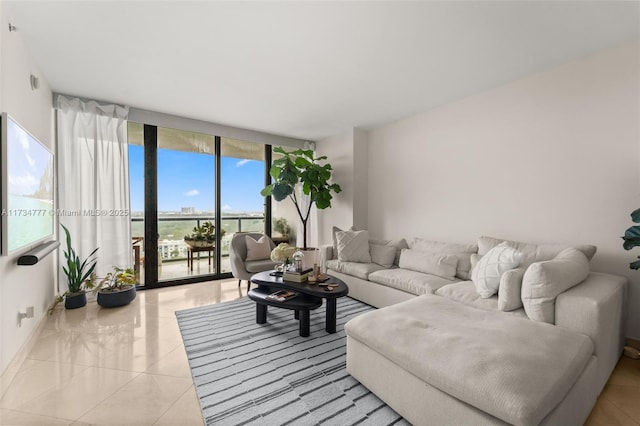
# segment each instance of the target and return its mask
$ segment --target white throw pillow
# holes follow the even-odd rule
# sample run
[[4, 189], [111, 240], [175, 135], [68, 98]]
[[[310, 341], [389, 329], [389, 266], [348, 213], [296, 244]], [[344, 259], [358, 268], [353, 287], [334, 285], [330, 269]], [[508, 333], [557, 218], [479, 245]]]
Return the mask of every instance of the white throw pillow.
[[250, 261], [270, 259], [271, 252], [271, 248], [270, 243], [268, 237], [264, 236], [260, 237], [260, 239], [256, 241], [255, 239], [248, 235], [246, 237], [247, 255], [245, 261]]
[[522, 291], [522, 300], [525, 311], [530, 319], [537, 321], [555, 324], [555, 301], [557, 296], [567, 290], [581, 282], [588, 276], [590, 269], [588, 260], [584, 253], [574, 248], [567, 248], [559, 253], [555, 258], [551, 260], [533, 263], [526, 271], [523, 278]]
[[[343, 231], [342, 229], [336, 226], [332, 226], [332, 236], [333, 254], [333, 258], [336, 259], [338, 258], [338, 249], [337, 236], [337, 232], [339, 232]], [[347, 230], [352, 231], [356, 231], [355, 227], [352, 226]]]
[[419, 250], [407, 249], [403, 249], [400, 256], [399, 264], [400, 268], [429, 274], [445, 278], [451, 280], [455, 277], [458, 260], [456, 256], [452, 255], [436, 254]]
[[380, 265], [387, 268], [392, 268], [396, 254], [396, 247], [392, 246], [384, 245], [374, 244], [370, 242], [369, 245], [370, 253], [372, 262]]
[[416, 237], [411, 241], [410, 248], [413, 249], [431, 253], [446, 254], [455, 255], [458, 259], [456, 275], [462, 279], [467, 280], [470, 278], [471, 263], [470, 258], [472, 253], [477, 253], [478, 249], [477, 245], [473, 244], [464, 244], [435, 241]]
[[517, 268], [505, 272], [501, 277], [498, 292], [498, 308], [502, 311], [509, 312], [520, 308], [523, 306], [521, 296], [522, 279], [526, 269], [524, 268]]
[[483, 299], [491, 297], [497, 293], [500, 285], [500, 277], [507, 271], [518, 267], [522, 257], [521, 253], [514, 248], [504, 244], [500, 244], [487, 252], [478, 262], [472, 272], [472, 280], [477, 291]]
[[336, 231], [337, 246], [338, 260], [345, 262], [350, 262], [371, 263], [371, 257], [369, 249], [369, 240], [368, 231], [363, 230], [363, 231]]

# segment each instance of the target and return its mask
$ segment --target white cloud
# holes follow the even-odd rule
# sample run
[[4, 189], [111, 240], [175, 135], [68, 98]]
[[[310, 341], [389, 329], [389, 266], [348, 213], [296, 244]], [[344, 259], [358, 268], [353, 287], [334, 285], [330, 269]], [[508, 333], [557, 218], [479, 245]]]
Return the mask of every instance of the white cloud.
[[29, 137], [27, 134], [20, 132], [22, 133], [18, 133], [19, 143], [21, 146], [26, 159], [31, 169], [34, 169], [35, 165], [35, 161], [31, 155], [30, 152], [30, 144]]
[[195, 189], [192, 189], [192, 190], [185, 192], [184, 195], [190, 197], [196, 196], [200, 194], [199, 190]]
[[241, 167], [250, 162], [254, 160], [246, 159], [242, 159], [244, 160], [241, 160], [236, 163], [236, 167]]
[[21, 176], [11, 175], [9, 177], [9, 185], [15, 195], [28, 195], [32, 194], [37, 190], [39, 185], [39, 181], [36, 177], [29, 173]]
[[230, 205], [226, 204], [222, 206], [222, 210], [225, 211], [230, 211], [232, 209]]

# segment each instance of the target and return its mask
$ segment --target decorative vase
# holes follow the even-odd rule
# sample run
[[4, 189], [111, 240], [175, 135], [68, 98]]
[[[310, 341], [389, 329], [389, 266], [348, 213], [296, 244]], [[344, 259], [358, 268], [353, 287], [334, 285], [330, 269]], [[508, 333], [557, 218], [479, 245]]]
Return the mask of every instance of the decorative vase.
[[68, 294], [65, 296], [65, 309], [74, 309], [82, 307], [86, 305], [87, 301], [85, 292], [78, 293]]
[[134, 285], [126, 289], [118, 291], [99, 291], [97, 295], [97, 303], [101, 306], [106, 308], [110, 308], [122, 306], [126, 305], [133, 301], [136, 297], [136, 289]]

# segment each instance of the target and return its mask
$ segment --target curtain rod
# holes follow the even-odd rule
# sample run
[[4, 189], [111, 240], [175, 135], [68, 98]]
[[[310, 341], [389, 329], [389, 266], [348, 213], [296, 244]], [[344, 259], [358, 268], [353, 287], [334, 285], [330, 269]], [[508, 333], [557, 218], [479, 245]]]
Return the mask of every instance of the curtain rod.
[[[252, 142], [274, 145], [278, 145], [296, 148], [315, 149], [315, 142], [306, 140], [277, 135], [253, 130], [246, 129], [174, 115], [137, 108], [129, 107], [128, 121], [187, 131], [190, 131]], [[77, 96], [54, 93], [53, 100], [53, 105], [55, 109], [57, 95], [60, 95], [71, 98], [78, 98], [84, 102], [93, 101], [103, 105], [110, 105], [115, 103], [106, 101], [89, 99]]]

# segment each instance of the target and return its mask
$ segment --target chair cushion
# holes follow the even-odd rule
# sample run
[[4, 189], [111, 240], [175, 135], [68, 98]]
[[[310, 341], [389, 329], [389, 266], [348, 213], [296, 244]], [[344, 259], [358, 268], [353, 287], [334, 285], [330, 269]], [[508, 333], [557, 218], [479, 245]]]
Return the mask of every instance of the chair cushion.
[[255, 273], [275, 269], [276, 266], [281, 264], [283, 262], [274, 262], [269, 259], [263, 259], [259, 260], [249, 261], [245, 262], [245, 267], [248, 272]]
[[445, 285], [450, 284], [455, 281], [432, 275], [423, 273], [399, 268], [393, 269], [385, 269], [370, 273], [368, 278], [370, 281], [417, 295], [434, 293], [437, 289]]
[[271, 247], [270, 242], [267, 236], [263, 236], [258, 240], [256, 240], [249, 235], [245, 236], [247, 249], [247, 255], [245, 261], [252, 261], [259, 260], [270, 259], [271, 251]]
[[368, 279], [370, 273], [384, 269], [384, 267], [375, 263], [346, 262], [339, 261], [334, 259], [326, 262], [327, 268], [344, 274], [360, 278], [366, 280]]

